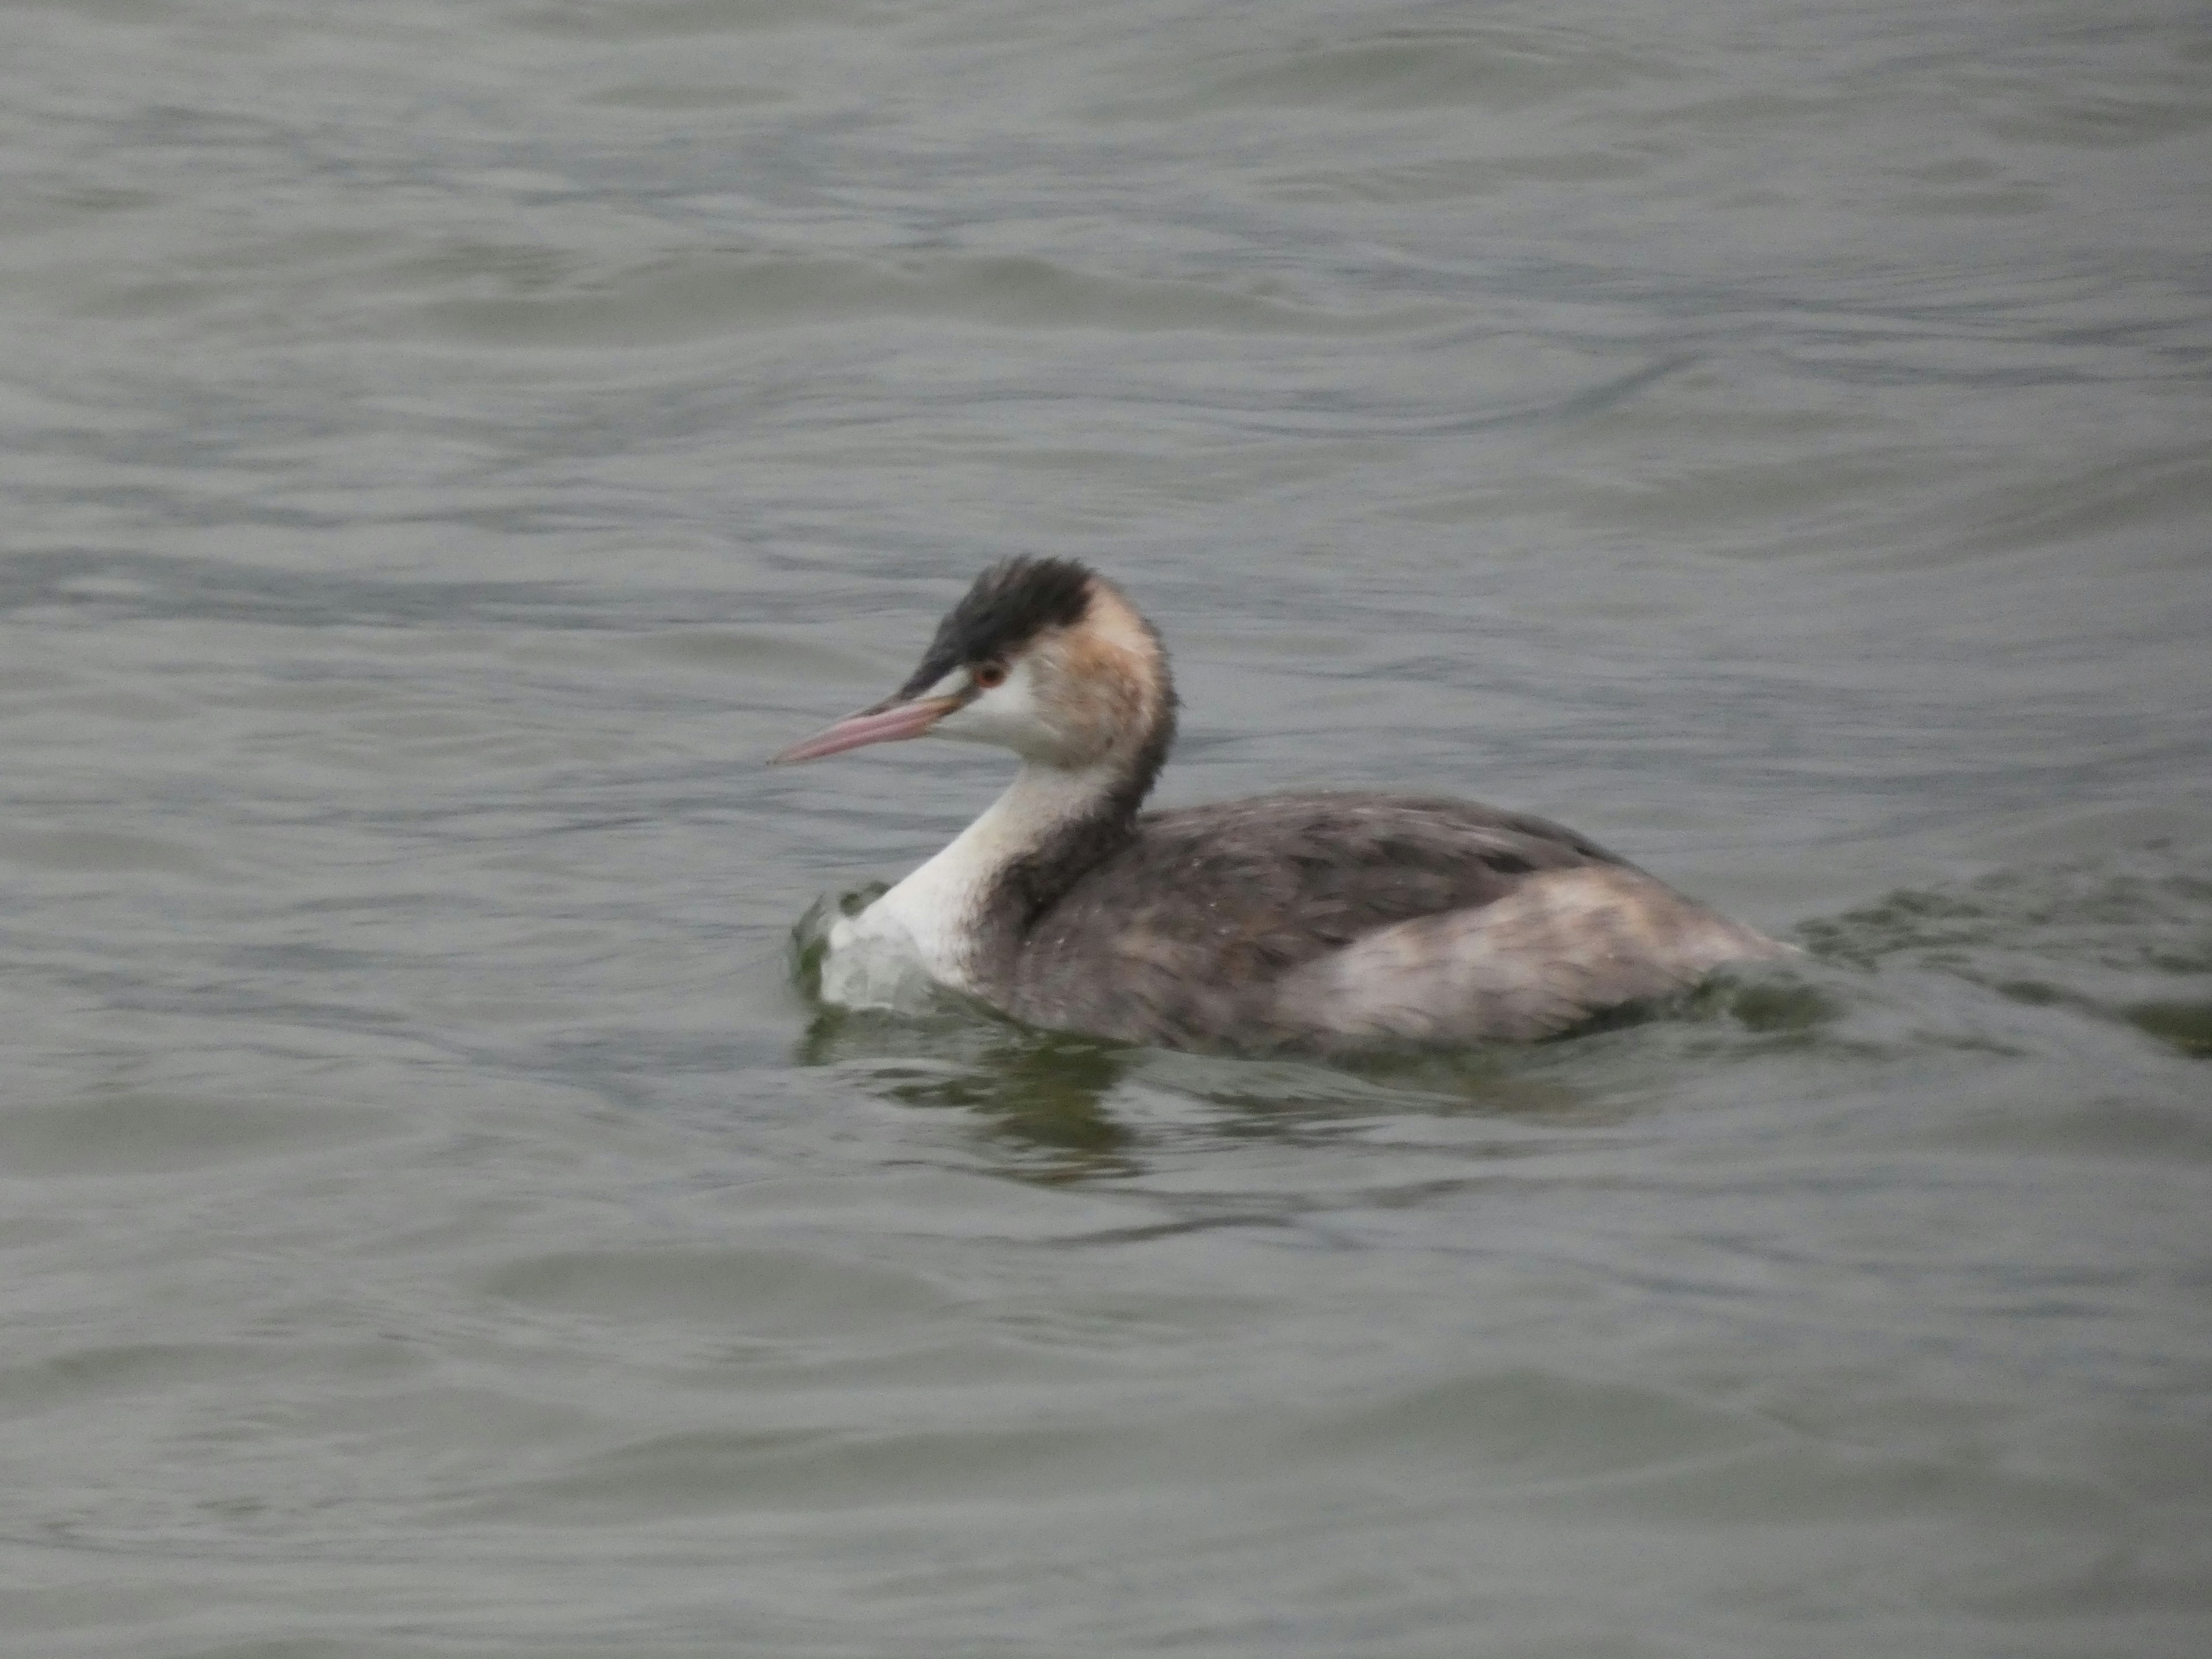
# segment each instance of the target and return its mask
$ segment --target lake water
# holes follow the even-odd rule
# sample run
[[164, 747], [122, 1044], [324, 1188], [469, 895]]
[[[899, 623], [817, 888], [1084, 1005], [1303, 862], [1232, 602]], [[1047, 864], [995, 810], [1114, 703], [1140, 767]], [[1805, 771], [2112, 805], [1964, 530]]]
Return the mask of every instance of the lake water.
[[[0, 1653], [148, 1659], [423, 1659], [447, 1656], [1651, 1659], [2202, 1655], [2212, 1637], [2212, 15], [2197, 3], [1669, 0], [1668, 4], [796, 0], [59, 0], [0, 18]], [[792, 931], [812, 903], [910, 868], [996, 792], [1001, 757], [922, 744], [771, 773], [765, 754], [896, 684], [973, 572], [1016, 551], [1092, 561], [1161, 623], [1188, 705], [1164, 801], [1335, 785], [1443, 791], [1555, 816], [1810, 953], [1648, 1022], [1551, 1045], [1340, 1070], [1043, 1037], [965, 1012], [838, 1018], [795, 984]]]

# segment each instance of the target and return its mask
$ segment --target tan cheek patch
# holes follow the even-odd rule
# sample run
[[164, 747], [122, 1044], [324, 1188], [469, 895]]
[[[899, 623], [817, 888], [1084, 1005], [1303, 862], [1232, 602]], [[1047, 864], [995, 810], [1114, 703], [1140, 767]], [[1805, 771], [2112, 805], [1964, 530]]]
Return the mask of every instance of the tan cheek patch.
[[1064, 732], [1073, 745], [1095, 755], [1149, 727], [1152, 713], [1152, 687], [1127, 649], [1112, 636], [1088, 626], [1063, 633], [1047, 645], [1040, 665], [1046, 670], [1054, 724]]

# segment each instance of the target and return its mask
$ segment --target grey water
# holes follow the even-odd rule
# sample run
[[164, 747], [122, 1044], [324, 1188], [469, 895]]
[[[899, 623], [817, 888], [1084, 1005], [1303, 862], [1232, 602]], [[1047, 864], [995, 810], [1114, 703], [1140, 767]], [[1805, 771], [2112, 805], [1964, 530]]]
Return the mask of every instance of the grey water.
[[[56, 0], [0, 14], [0, 1654], [157, 1659], [430, 1659], [433, 1655], [1584, 1657], [2202, 1655], [2212, 1639], [2212, 15], [2190, 3], [1036, 0]], [[921, 860], [996, 792], [1001, 757], [921, 743], [772, 773], [764, 755], [894, 685], [974, 572], [1022, 551], [1092, 562], [1159, 623], [1187, 699], [1166, 802], [1330, 785], [1446, 792], [1556, 817], [1807, 952], [1644, 1021], [1556, 1043], [1343, 1066], [1135, 1049], [1020, 1030], [971, 1010], [842, 1018], [805, 994], [800, 919]]]

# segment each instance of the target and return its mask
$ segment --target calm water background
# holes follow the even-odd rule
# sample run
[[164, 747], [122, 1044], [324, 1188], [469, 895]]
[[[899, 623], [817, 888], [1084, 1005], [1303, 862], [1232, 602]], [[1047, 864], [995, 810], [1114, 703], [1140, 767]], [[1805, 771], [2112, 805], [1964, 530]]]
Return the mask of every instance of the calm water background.
[[[1526, 1656], [2197, 1655], [2212, 1650], [2212, 21], [2200, 4], [1669, 0], [1668, 4], [386, 0], [374, 6], [76, 0], [0, 14], [0, 1650], [10, 1656]], [[1161, 620], [1189, 702], [1170, 801], [1319, 784], [1433, 787], [1554, 814], [1814, 952], [1801, 968], [1718, 988], [1675, 1018], [1538, 1049], [1346, 1073], [1045, 1039], [958, 1012], [906, 1022], [823, 1017], [793, 985], [790, 932], [810, 902], [917, 862], [996, 789], [998, 757], [926, 745], [770, 774], [762, 755], [894, 684], [969, 574], [1017, 550], [1092, 559]]]

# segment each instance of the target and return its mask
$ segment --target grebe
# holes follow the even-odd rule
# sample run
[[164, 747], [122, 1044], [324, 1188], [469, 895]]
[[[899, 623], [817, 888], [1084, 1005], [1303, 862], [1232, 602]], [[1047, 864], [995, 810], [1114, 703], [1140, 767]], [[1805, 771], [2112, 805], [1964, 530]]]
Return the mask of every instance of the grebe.
[[1542, 1038], [1613, 1008], [1684, 989], [1723, 963], [1783, 954], [1787, 948], [1688, 899], [1578, 834], [1545, 819], [1445, 799], [1370, 793], [1297, 793], [1140, 814], [1175, 737], [1176, 698], [1159, 635], [1114, 586], [1077, 562], [1024, 556], [986, 570], [941, 623], [918, 668], [896, 693], [775, 756], [787, 763], [925, 734], [999, 744], [1019, 757], [1019, 772], [1002, 796], [947, 847], [860, 913], [833, 925], [822, 976], [824, 998], [848, 1006], [885, 1005], [916, 974], [970, 994], [1026, 1023], [1101, 1036], [1188, 1048], [1303, 1048], [1330, 1052], [1393, 1041], [1431, 1043]]

